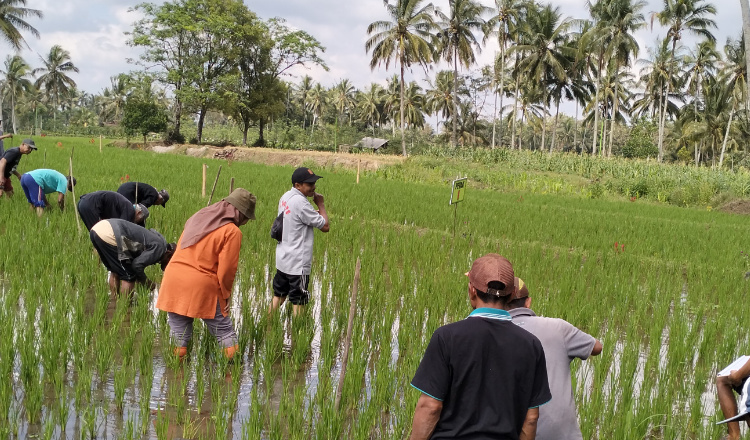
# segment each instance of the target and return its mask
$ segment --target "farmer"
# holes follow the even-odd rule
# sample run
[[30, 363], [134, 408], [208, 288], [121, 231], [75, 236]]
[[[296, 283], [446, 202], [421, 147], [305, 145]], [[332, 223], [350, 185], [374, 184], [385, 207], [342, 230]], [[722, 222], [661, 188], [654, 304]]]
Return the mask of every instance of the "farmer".
[[531, 302], [527, 285], [519, 278], [515, 278], [515, 291], [509, 304], [509, 312], [514, 323], [536, 336], [543, 346], [546, 359], [546, 366], [552, 397], [549, 403], [539, 408], [539, 417], [536, 438], [540, 440], [582, 440], [582, 435], [579, 427], [571, 379], [570, 363], [576, 358], [584, 360], [591, 356], [598, 356], [602, 351], [602, 343], [564, 320], [537, 316], [530, 308]]
[[21, 176], [16, 169], [21, 159], [22, 155], [30, 154], [32, 150], [37, 150], [34, 141], [28, 138], [23, 140], [21, 145], [19, 147], [7, 149], [0, 159], [0, 197], [5, 193], [7, 197], [12, 197], [14, 191], [10, 179], [11, 174], [13, 174], [20, 180]]
[[466, 319], [440, 327], [433, 334], [411, 384], [415, 388], [422, 392], [415, 410], [411, 435], [411, 440], [432, 439], [479, 438], [534, 440], [539, 406], [549, 401], [551, 397], [548, 385], [544, 351], [539, 340], [530, 333], [513, 324], [507, 309], [514, 290], [514, 272], [510, 261], [497, 254], [487, 254], [474, 261], [468, 274], [468, 297], [473, 311]]
[[144, 271], [146, 267], [160, 262], [163, 271], [175, 251], [175, 243], [168, 243], [162, 235], [153, 229], [148, 230], [129, 221], [113, 218], [100, 220], [90, 230], [90, 239], [101, 260], [110, 272], [109, 279], [110, 293], [115, 294], [130, 294], [138, 281], [152, 290], [156, 285], [146, 277]]
[[78, 212], [88, 231], [100, 220], [117, 218], [135, 223], [140, 225], [144, 224], [146, 219], [149, 215], [148, 209], [142, 205], [134, 205], [122, 195], [112, 191], [98, 191], [81, 195], [78, 204]]
[[193, 319], [202, 318], [209, 331], [223, 348], [224, 355], [231, 360], [238, 348], [238, 340], [229, 311], [229, 300], [238, 265], [242, 236], [239, 227], [254, 219], [256, 197], [243, 188], [237, 188], [223, 200], [200, 210], [187, 220], [175, 254], [165, 272], [156, 305], [161, 310], [168, 312], [168, 321], [175, 344], [174, 352], [182, 359], [187, 353], [187, 348], [192, 336]]
[[[277, 214], [283, 213], [283, 227], [282, 238], [276, 248], [276, 271], [273, 281], [274, 296], [268, 312], [270, 313], [278, 309], [288, 297], [293, 306], [293, 312], [295, 317], [309, 301], [309, 294], [308, 290], [313, 251], [314, 227], [328, 233], [330, 228], [328, 216], [322, 195], [316, 192], [316, 181], [322, 177], [315, 175], [310, 168], [300, 167], [291, 174], [293, 187], [280, 198]], [[317, 205], [318, 211], [314, 210], [307, 198], [313, 197], [313, 202]]]
[[134, 204], [141, 204], [149, 208], [154, 205], [158, 205], [165, 206], [170, 197], [166, 189], [158, 191], [152, 186], [145, 183], [137, 182], [125, 182], [117, 189], [117, 193], [122, 195]]
[[12, 140], [13, 134], [4, 134], [4, 129], [3, 122], [4, 121], [0, 120], [0, 157], [2, 157], [5, 151], [4, 148], [4, 144], [3, 140], [7, 138], [11, 138]]
[[[747, 381], [750, 376], [750, 359], [742, 366], [736, 370], [732, 370], [728, 376], [717, 376], [716, 382], [719, 404], [725, 419], [729, 419], [738, 415], [738, 406], [734, 396], [733, 391], [746, 397], [747, 393], [743, 394], [742, 391], [748, 386]], [[740, 439], [740, 425], [739, 420], [734, 420], [726, 422], [728, 431], [727, 440], [736, 440]], [[743, 411], [747, 410], [748, 402], [743, 402]], [[744, 419], [750, 428], [750, 419]]]
[[50, 207], [46, 195], [55, 192], [59, 193], [57, 202], [61, 211], [64, 210], [64, 203], [66, 191], [72, 191], [73, 187], [76, 183], [76, 179], [71, 176], [66, 176], [57, 171], [49, 169], [38, 169], [29, 172], [22, 175], [20, 180], [21, 186], [32, 209], [36, 209], [38, 216], [42, 216], [44, 208]]

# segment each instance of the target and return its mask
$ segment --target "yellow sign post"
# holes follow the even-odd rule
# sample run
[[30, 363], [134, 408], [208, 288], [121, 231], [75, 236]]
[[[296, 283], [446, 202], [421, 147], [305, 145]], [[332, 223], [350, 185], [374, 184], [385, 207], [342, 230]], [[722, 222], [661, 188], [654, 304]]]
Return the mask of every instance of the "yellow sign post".
[[458, 203], [464, 200], [467, 182], [468, 178], [464, 177], [455, 179], [452, 183], [452, 187], [451, 196], [449, 204], [451, 205], [455, 205], [454, 212], [453, 242], [455, 242], [455, 237], [457, 221], [457, 211]]

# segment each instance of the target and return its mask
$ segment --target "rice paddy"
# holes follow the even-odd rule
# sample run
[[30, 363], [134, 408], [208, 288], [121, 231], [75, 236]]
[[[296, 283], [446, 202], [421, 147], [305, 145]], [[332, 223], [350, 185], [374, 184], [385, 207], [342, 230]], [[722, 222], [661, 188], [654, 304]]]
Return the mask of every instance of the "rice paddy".
[[[434, 328], [469, 315], [464, 273], [476, 256], [495, 251], [509, 258], [530, 289], [536, 313], [565, 319], [603, 341], [604, 354], [583, 363], [574, 361], [574, 381], [583, 436], [588, 439], [717, 439], [723, 432], [713, 381], [717, 371], [750, 349], [745, 302], [750, 284], [750, 226], [746, 217], [656, 204], [521, 192], [470, 189], [458, 209], [455, 241], [449, 182], [416, 183], [388, 177], [383, 171], [364, 174], [357, 185], [353, 171], [315, 168], [331, 219], [331, 233], [316, 235], [312, 274], [312, 299], [304, 316], [293, 319], [288, 308], [270, 319], [265, 315], [271, 296], [275, 243], [268, 235], [280, 195], [289, 188], [292, 168], [202, 159], [104, 147], [103, 153], [86, 139], [36, 139], [40, 150], [22, 158], [19, 172], [45, 167], [65, 172], [73, 145], [77, 195], [101, 189], [115, 190], [125, 177], [169, 189], [172, 198], [167, 208], [153, 207], [147, 224], [176, 242], [187, 218], [208, 202], [201, 195], [202, 163], [208, 163], [209, 183], [223, 165], [214, 201], [229, 193], [229, 178], [258, 196], [257, 220], [242, 227], [244, 237], [231, 311], [240, 340], [239, 361], [227, 364], [209, 333], [197, 320], [187, 362], [179, 363], [171, 349], [166, 315], [154, 308], [156, 293], [139, 286], [133, 297], [110, 298], [104, 268], [97, 260], [87, 234], [78, 231], [69, 195], [65, 213], [55, 209], [39, 218], [29, 209], [18, 184], [13, 200], [0, 200], [0, 371], [0, 438], [234, 439], [402, 439], [408, 436], [418, 392], [408, 386]], [[334, 406], [357, 256], [363, 264], [351, 348], [339, 411]], [[160, 280], [159, 268], [149, 267], [148, 276]]]

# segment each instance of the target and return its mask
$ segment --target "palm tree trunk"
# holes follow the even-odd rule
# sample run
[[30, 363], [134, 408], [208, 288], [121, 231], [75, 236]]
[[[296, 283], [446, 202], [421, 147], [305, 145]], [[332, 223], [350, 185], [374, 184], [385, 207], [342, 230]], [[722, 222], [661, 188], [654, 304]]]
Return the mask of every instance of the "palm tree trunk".
[[400, 121], [401, 133], [402, 149], [402, 153], [405, 158], [407, 155], [405, 135], [405, 131], [404, 98], [404, 66], [403, 62], [404, 58], [404, 47], [399, 48], [401, 52], [400, 73]]
[[725, 132], [718, 166], [720, 168], [722, 167], [726, 146], [733, 117], [736, 107], [736, 100], [730, 113], [729, 118]]
[[615, 71], [615, 86], [613, 102], [613, 107], [612, 118], [610, 122], [610, 131], [608, 149], [607, 153], [607, 157], [611, 157], [614, 134], [615, 127], [617, 118], [616, 117], [618, 109], [619, 78], [618, 74], [619, 68]]
[[457, 47], [454, 47], [454, 79], [453, 102], [453, 115], [452, 128], [451, 141], [452, 147], [456, 148], [457, 134], [457, 120], [458, 114], [457, 105], [458, 97], [457, 93], [458, 89], [458, 80], [457, 57]]
[[597, 148], [598, 127], [599, 117], [599, 108], [598, 104], [599, 100], [599, 92], [601, 80], [601, 67], [599, 70], [595, 93], [595, 99], [593, 109], [595, 113], [594, 116], [594, 125], [592, 145], [592, 156], [596, 156]]
[[16, 114], [15, 107], [16, 107], [15, 102], [15, 94], [11, 94], [11, 118], [13, 129], [13, 134], [17, 134], [16, 118]]
[[[495, 149], [496, 145], [496, 137], [497, 115], [497, 91], [495, 85], [496, 78], [497, 74], [497, 70], [493, 68], [492, 88], [494, 96], [493, 119], [492, 130], [492, 134], [491, 149]], [[497, 62], [495, 55], [495, 66]]]
[[[517, 75], [516, 79], [515, 88], [515, 93], [514, 104], [512, 125], [511, 144], [511, 149], [515, 149], [515, 141], [517, 133], [517, 119], [518, 103], [520, 88], [520, 75]], [[520, 151], [520, 142], [518, 148]]]
[[546, 115], [543, 115], [541, 119], [542, 130], [541, 145], [540, 150], [545, 150], [546, 148], [546, 127], [547, 129], [546, 122]]
[[555, 148], [556, 144], [556, 136], [558, 123], [559, 111], [560, 100], [557, 100], [556, 105], [556, 111], [554, 121], [552, 139], [549, 152], [552, 153]]
[[576, 109], [576, 110], [574, 122], [574, 139], [573, 146], [577, 151], [578, 147], [578, 122], [579, 108], [579, 104], [577, 100], [575, 105]]
[[670, 64], [667, 79], [666, 89], [662, 105], [662, 112], [660, 116], [658, 143], [658, 160], [660, 163], [663, 159], [663, 141], [668, 103], [669, 96], [671, 89], [671, 81], [673, 73], [672, 70], [672, 66], [674, 62], [676, 46], [677, 40], [673, 40], [671, 57], [672, 61]]
[[501, 45], [501, 60], [500, 83], [498, 93], [500, 96], [499, 119], [501, 123], [500, 122], [499, 137], [499, 142], [502, 146], [503, 138], [503, 126], [502, 122], [503, 118], [504, 79], [505, 65], [505, 43], [503, 38], [503, 42]]
[[[746, 0], [740, 0], [740, 2], [742, 13], [742, 25], [743, 33], [745, 36], [744, 40], [745, 52], [746, 72], [750, 72], [750, 3]], [[746, 108], [750, 109], [750, 75], [746, 75], [747, 86], [746, 91]]]

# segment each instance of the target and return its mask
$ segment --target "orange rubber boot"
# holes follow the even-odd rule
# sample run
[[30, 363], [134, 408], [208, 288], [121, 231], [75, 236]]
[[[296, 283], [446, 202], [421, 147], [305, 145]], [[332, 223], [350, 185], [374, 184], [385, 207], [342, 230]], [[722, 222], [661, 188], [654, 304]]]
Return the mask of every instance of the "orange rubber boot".
[[181, 362], [186, 357], [187, 353], [187, 347], [174, 347], [173, 351], [175, 355], [179, 357], [179, 361]]
[[231, 360], [239, 349], [239, 345], [235, 345], [233, 346], [224, 348], [224, 355], [227, 359]]

